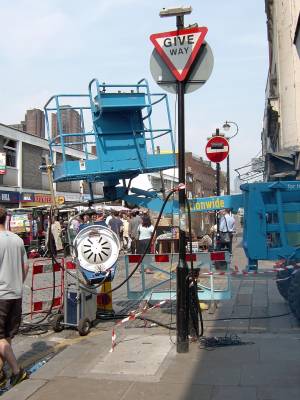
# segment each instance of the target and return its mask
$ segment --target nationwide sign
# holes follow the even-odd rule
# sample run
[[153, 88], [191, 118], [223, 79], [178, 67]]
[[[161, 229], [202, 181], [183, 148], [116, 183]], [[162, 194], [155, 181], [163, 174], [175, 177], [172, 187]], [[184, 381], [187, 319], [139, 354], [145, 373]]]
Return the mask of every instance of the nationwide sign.
[[227, 209], [232, 209], [236, 211], [243, 206], [243, 195], [234, 195], [228, 196], [215, 196], [203, 198], [197, 198], [189, 200], [190, 208], [191, 212], [205, 212], [219, 210], [229, 208]]
[[179, 81], [184, 81], [203, 43], [208, 30], [206, 27], [198, 27], [196, 28], [185, 29], [161, 33], [151, 35], [150, 39], [156, 50], [169, 68], [173, 75]]

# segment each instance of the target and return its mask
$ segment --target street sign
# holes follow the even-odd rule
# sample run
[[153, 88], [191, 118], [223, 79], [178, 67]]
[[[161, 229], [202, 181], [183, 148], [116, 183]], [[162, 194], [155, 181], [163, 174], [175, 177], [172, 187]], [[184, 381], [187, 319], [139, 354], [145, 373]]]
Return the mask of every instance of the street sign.
[[[208, 43], [204, 42], [194, 61], [189, 73], [185, 81], [185, 93], [191, 93], [202, 87], [207, 81], [211, 75], [213, 69], [214, 61], [213, 53]], [[168, 67], [157, 51], [158, 50], [154, 49], [150, 59], [150, 70], [153, 78], [161, 88], [170, 93], [177, 93], [177, 81]]]
[[229, 153], [229, 143], [225, 137], [221, 136], [214, 136], [208, 140], [205, 151], [208, 159], [213, 162], [218, 163], [219, 163], [226, 159]]
[[179, 81], [184, 81], [203, 43], [208, 30], [206, 27], [196, 27], [198, 28], [181, 29], [174, 31], [155, 34], [150, 35], [150, 39], [155, 47], [155, 48], [174, 76]]

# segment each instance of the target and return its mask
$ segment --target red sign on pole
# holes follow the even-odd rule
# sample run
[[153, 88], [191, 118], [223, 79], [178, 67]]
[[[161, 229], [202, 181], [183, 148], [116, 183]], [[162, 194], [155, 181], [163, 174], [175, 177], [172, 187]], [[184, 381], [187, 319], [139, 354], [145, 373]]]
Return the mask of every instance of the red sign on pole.
[[198, 27], [196, 28], [185, 29], [161, 33], [151, 35], [150, 38], [155, 48], [174, 76], [178, 81], [182, 81], [186, 78], [191, 66], [197, 55], [203, 43], [208, 30], [206, 27]]
[[206, 153], [207, 158], [211, 161], [217, 163], [221, 162], [226, 159], [229, 153], [229, 143], [227, 139], [225, 137], [221, 136], [214, 136], [208, 140], [205, 151]]

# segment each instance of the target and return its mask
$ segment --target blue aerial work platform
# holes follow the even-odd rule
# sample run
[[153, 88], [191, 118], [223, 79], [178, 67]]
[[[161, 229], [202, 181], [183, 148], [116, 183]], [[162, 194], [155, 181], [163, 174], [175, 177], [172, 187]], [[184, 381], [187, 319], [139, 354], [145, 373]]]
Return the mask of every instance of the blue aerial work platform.
[[[104, 182], [104, 187], [114, 188], [120, 180], [133, 178], [142, 173], [158, 171], [174, 167], [175, 163], [175, 150], [167, 94], [154, 94], [150, 93], [147, 81], [143, 79], [136, 84], [130, 85], [120, 85], [100, 84], [96, 78], [89, 83], [89, 90], [87, 95], [56, 95], [50, 98], [45, 107], [46, 124], [50, 149], [50, 157], [54, 165], [53, 178], [55, 182], [84, 180], [90, 183], [100, 181]], [[70, 132], [65, 130], [67, 114], [76, 111], [79, 116], [81, 128], [79, 132]], [[153, 112], [158, 104], [164, 106], [165, 126], [154, 127]], [[71, 147], [83, 151], [84, 155], [81, 160], [71, 159], [66, 152]], [[164, 142], [171, 151], [165, 154], [159, 154], [157, 143], [158, 138], [163, 138]], [[61, 161], [53, 161], [53, 150], [63, 153]], [[72, 106], [63, 104], [70, 99], [80, 101], [80, 105]], [[56, 113], [55, 127], [51, 126], [50, 113]], [[87, 113], [91, 121], [89, 127], [85, 121]], [[91, 145], [95, 148], [95, 152], [91, 155]], [[54, 138], [52, 132], [57, 132]], [[90, 104], [84, 104], [88, 100]]]
[[238, 195], [224, 196], [205, 198], [200, 198], [191, 200], [191, 212], [204, 212], [229, 208], [236, 212], [240, 208], [244, 208], [243, 248], [248, 258], [248, 268], [255, 271], [259, 260], [274, 260], [283, 259], [300, 261], [300, 181], [274, 181], [270, 182], [249, 183], [241, 185], [242, 194]]

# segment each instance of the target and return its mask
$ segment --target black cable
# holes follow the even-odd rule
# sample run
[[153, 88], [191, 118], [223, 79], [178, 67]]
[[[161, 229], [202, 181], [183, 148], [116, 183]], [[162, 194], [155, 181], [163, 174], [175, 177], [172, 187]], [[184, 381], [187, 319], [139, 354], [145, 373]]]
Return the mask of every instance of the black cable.
[[[191, 215], [190, 205], [188, 200], [186, 196], [185, 197], [187, 206], [188, 216], [189, 238], [189, 245], [191, 265], [191, 270], [190, 279], [191, 283], [189, 287], [190, 289], [190, 305], [192, 306], [191, 311], [192, 309], [191, 316], [192, 320], [197, 337], [203, 336], [204, 328], [202, 312], [199, 301], [198, 296], [197, 283], [193, 263], [192, 239]], [[200, 318], [200, 326], [201, 328], [199, 333], [199, 316]]]
[[160, 211], [150, 239], [139, 261], [132, 271], [131, 272], [126, 279], [125, 279], [119, 284], [108, 292], [105, 293], [109, 294], [121, 288], [124, 284], [128, 282], [129, 280], [138, 269], [142, 263], [142, 262], [150, 247], [156, 232], [159, 223], [164, 209], [168, 201], [172, 194], [178, 190], [179, 189], [175, 188], [170, 191], [163, 203], [162, 207]]
[[50, 308], [45, 312], [45, 316], [40, 319], [40, 320], [33, 322], [29, 322], [23, 323], [22, 321], [20, 328], [21, 332], [26, 326], [26, 330], [30, 331], [31, 330], [35, 330], [38, 325], [41, 329], [42, 327], [42, 323], [52, 314], [52, 310], [54, 305], [55, 297], [55, 271], [54, 266], [56, 263], [59, 264], [55, 258], [51, 247], [51, 226], [52, 208], [50, 208], [49, 216], [48, 237], [48, 249], [51, 255], [52, 267], [52, 281], [53, 285], [52, 294], [52, 298]]
[[[134, 319], [137, 319], [150, 322], [170, 330], [175, 330], [176, 328], [170, 326], [171, 324], [170, 325], [166, 324], [163, 323], [154, 319], [143, 316], [138, 316]], [[112, 320], [120, 320], [127, 317], [131, 316], [131, 314], [120, 314], [109, 316], [103, 314], [103, 318], [101, 318], [101, 314], [99, 315], [98, 313], [98, 318], [96, 319], [102, 319], [107, 321]]]
[[238, 336], [234, 334], [232, 335], [227, 335], [227, 334], [223, 337], [203, 337], [199, 338], [200, 348], [210, 350], [221, 347], [236, 346], [252, 344], [254, 344], [254, 342], [246, 342], [241, 340]]
[[[50, 307], [46, 314], [41, 320], [34, 323], [30, 323], [26, 324], [26, 328], [29, 329], [31, 328], [32, 330], [37, 329], [37, 326], [42, 327], [41, 324], [51, 315], [54, 303], [55, 295], [55, 278], [54, 263], [58, 264], [63, 270], [74, 278], [73, 274], [61, 265], [56, 259], [50, 244], [51, 238], [51, 208], [50, 211], [50, 220], [48, 229], [49, 233], [48, 249], [51, 255], [53, 270], [52, 268], [53, 278], [53, 290], [51, 306]], [[125, 284], [132, 276], [139, 267], [148, 251], [155, 234], [163, 212], [167, 202], [171, 196], [178, 189], [176, 188], [169, 193], [164, 201], [155, 225], [153, 232], [144, 252], [136, 266], [126, 279], [106, 294], [109, 294], [117, 290]], [[81, 285], [82, 289], [95, 294], [87, 287], [86, 283], [82, 281], [79, 277], [76, 277]], [[100, 284], [93, 286], [93, 289], [95, 289], [103, 285], [103, 284], [107, 278], [100, 282]], [[77, 250], [72, 244], [68, 244], [69, 247], [73, 247], [75, 250], [75, 255]]]
[[163, 327], [170, 330], [176, 330], [176, 328], [175, 327], [171, 327], [170, 325], [165, 324], [161, 322], [147, 317], [142, 316], [138, 316], [140, 317], [137, 317], [137, 319], [150, 322], [162, 327]]
[[290, 312], [289, 312], [281, 314], [268, 316], [254, 317], [237, 317], [221, 318], [206, 320], [203, 321], [206, 322], [223, 321], [240, 320], [252, 320], [265, 319], [269, 319], [282, 317], [287, 316], [293, 314]]

